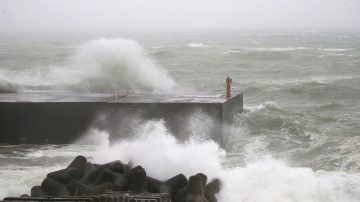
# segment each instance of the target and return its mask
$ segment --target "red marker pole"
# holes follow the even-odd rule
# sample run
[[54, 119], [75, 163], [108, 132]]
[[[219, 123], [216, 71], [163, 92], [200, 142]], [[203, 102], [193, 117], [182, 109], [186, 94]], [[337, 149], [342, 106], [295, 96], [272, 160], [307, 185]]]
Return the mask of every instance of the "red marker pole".
[[226, 98], [231, 98], [231, 85], [232, 79], [228, 76], [226, 79], [226, 85], [227, 83], [226, 88]]

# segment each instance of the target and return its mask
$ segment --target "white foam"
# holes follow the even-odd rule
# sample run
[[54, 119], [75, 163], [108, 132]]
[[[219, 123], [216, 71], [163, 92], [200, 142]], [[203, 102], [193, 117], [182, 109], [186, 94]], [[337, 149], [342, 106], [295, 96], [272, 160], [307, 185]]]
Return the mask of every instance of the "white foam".
[[167, 179], [179, 173], [182, 173], [188, 176], [201, 172], [205, 173], [211, 178], [217, 176], [221, 168], [220, 159], [224, 154], [215, 142], [211, 141], [199, 141], [192, 139], [183, 143], [178, 142], [173, 136], [168, 133], [163, 121], [147, 121], [133, 136], [133, 138], [126, 140], [122, 140], [107, 147], [101, 146], [96, 152], [93, 157], [96, 162], [103, 163], [119, 159], [125, 162], [131, 161], [136, 165], [142, 165], [150, 176], [161, 179]]
[[278, 107], [275, 102], [267, 101], [267, 102], [256, 105], [248, 106], [244, 106], [244, 110], [249, 112], [253, 112], [262, 110], [269, 107], [275, 107], [279, 108]]
[[323, 51], [334, 52], [338, 52], [351, 51], [352, 49], [337, 48], [319, 48], [319, 50]]
[[260, 52], [281, 52], [290, 51], [303, 50], [307, 50], [311, 48], [305, 47], [272, 47], [270, 48], [245, 48], [245, 50], [255, 51]]
[[46, 177], [47, 173], [51, 172], [55, 170], [63, 169], [65, 165], [56, 165], [58, 166], [36, 167], [38, 166], [30, 167], [15, 166], [7, 167], [1, 167], [0, 178], [1, 181], [0, 186], [0, 200], [5, 197], [14, 196], [19, 196], [22, 194], [30, 194], [30, 189], [31, 191], [32, 186], [39, 185], [41, 184], [42, 180]]
[[195, 48], [207, 48], [211, 47], [211, 46], [201, 43], [190, 43], [189, 42], [188, 47]]
[[223, 55], [232, 54], [241, 53], [244, 51], [238, 50], [228, 50], [222, 53]]
[[360, 176], [347, 174], [343, 172], [339, 172], [313, 171], [307, 168], [293, 168], [280, 161], [268, 159], [259, 162], [251, 163], [244, 167], [240, 167], [231, 169], [223, 170], [221, 179], [223, 180], [224, 187], [220, 195], [220, 201], [225, 202], [242, 202], [244, 201], [261, 202], [265, 201], [270, 202], [289, 202], [293, 201], [310, 202], [318, 202], [322, 201], [333, 202], [346, 202], [357, 201], [360, 197]]

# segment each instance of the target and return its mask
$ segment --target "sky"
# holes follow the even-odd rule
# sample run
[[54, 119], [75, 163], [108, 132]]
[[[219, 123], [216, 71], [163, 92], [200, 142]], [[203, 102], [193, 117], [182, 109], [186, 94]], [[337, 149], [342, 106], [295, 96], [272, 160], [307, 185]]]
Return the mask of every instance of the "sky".
[[349, 31], [360, 31], [360, 0], [0, 0], [0, 31], [32, 31], [55, 30], [148, 30], [152, 31], [161, 30], [280, 30]]

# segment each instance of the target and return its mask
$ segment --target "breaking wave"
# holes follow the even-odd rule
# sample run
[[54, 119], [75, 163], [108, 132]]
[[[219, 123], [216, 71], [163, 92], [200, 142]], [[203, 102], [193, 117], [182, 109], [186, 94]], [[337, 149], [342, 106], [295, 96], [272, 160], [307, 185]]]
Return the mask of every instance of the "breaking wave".
[[350, 51], [354, 49], [350, 49], [338, 48], [319, 48], [320, 51], [335, 52], [341, 52]]
[[199, 43], [191, 43], [187, 45], [189, 46], [187, 47], [194, 48], [208, 48], [212, 46], [210, 46], [205, 44]]
[[238, 50], [230, 50], [226, 51], [222, 53], [223, 55], [232, 54], [242, 53], [244, 51]]
[[125, 39], [98, 39], [83, 44], [77, 51], [75, 55], [70, 58], [67, 65], [55, 68], [51, 72], [49, 81], [57, 85], [69, 85], [73, 88], [85, 91], [112, 91], [116, 90], [125, 91], [142, 91], [169, 92], [173, 90], [176, 85], [175, 81], [171, 78], [165, 70], [159, 66], [147, 56], [141, 46], [136, 41]]
[[74, 54], [67, 58], [62, 65], [56, 64], [48, 67], [47, 72], [31, 72], [31, 70], [20, 72], [5, 72], [1, 74], [4, 81], [0, 80], [0, 92], [5, 92], [9, 91], [14, 92], [21, 90], [30, 91], [53, 90], [65, 90], [87, 92], [111, 92], [115, 91], [132, 92], [171, 92], [178, 86], [173, 78], [168, 74], [166, 70], [154, 62], [137, 42], [129, 39], [108, 39], [102, 38], [95, 40], [89, 41], [83, 44], [75, 50]]

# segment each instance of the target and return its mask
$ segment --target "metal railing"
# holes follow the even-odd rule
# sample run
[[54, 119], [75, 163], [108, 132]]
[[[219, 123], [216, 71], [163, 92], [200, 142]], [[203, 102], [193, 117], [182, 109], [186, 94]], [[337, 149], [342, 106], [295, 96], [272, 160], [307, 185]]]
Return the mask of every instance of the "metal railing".
[[171, 202], [170, 195], [163, 193], [142, 193], [124, 192], [120, 192], [108, 191], [103, 194], [99, 195], [82, 197], [84, 196], [64, 197], [10, 197], [4, 198], [4, 202]]

